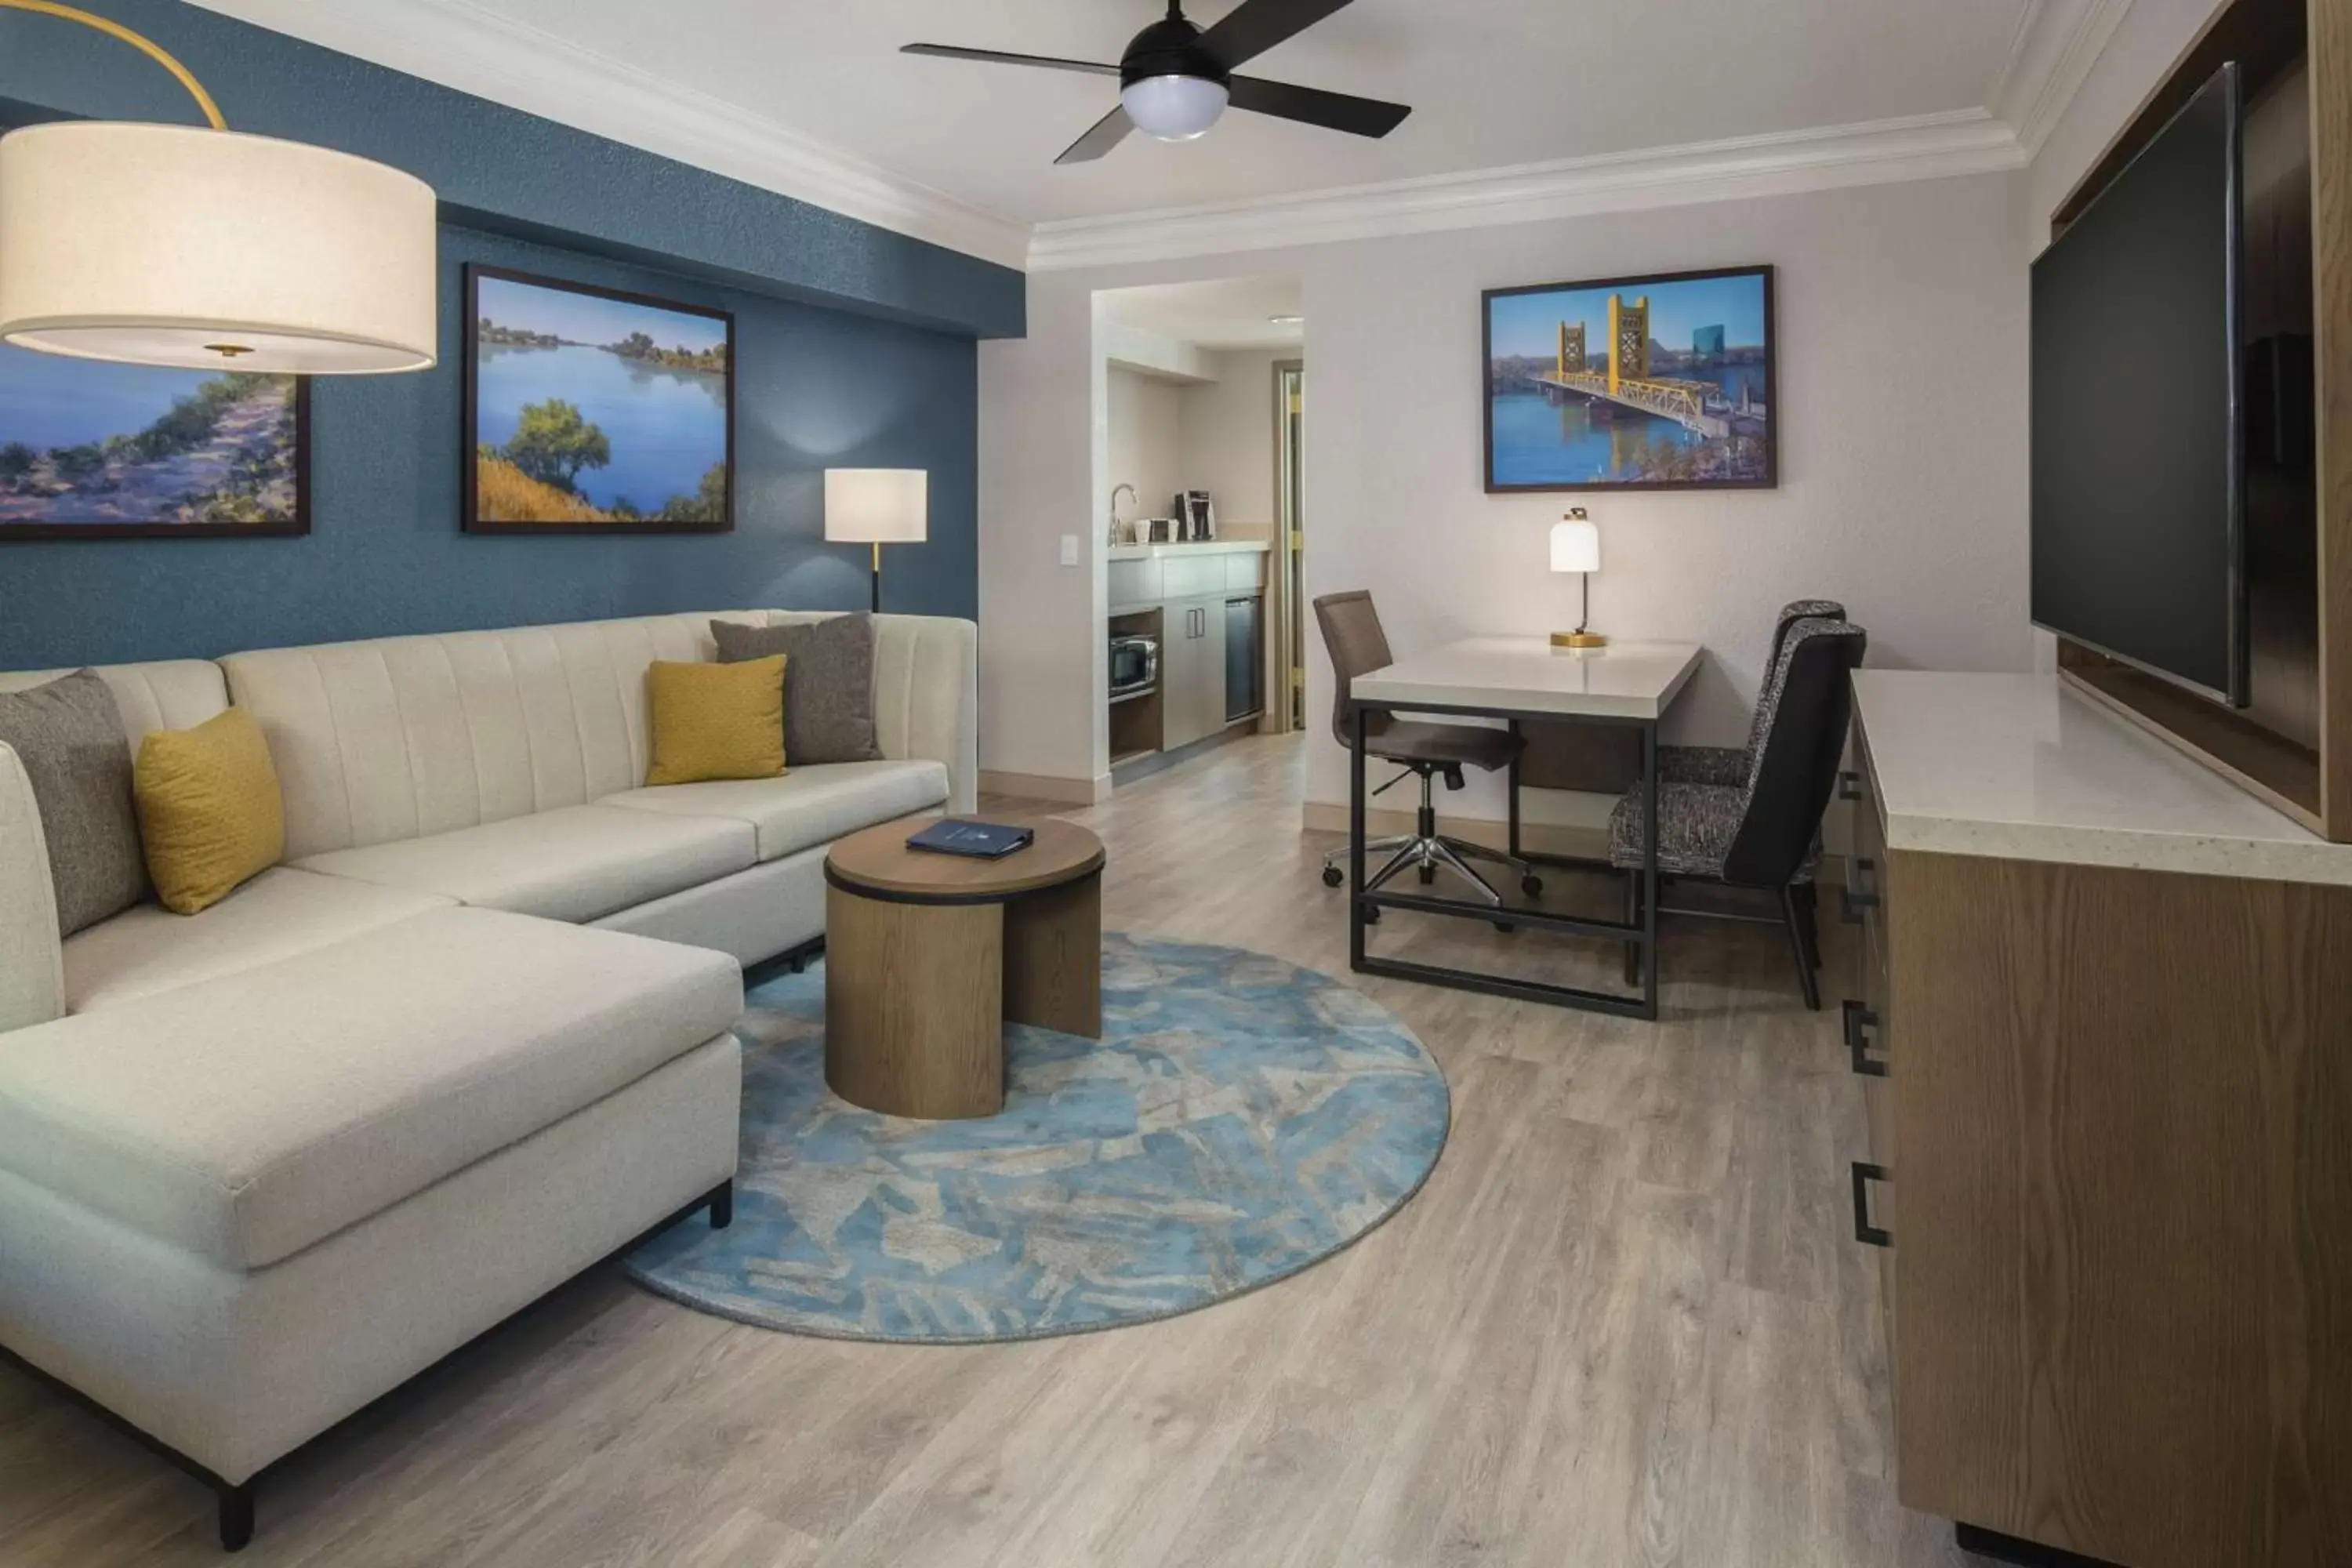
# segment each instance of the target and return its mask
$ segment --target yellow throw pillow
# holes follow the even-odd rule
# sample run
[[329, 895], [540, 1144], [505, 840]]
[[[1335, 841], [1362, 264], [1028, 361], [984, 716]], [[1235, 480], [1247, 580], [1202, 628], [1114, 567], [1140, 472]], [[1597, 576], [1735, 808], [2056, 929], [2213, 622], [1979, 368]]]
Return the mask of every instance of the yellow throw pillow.
[[653, 662], [647, 673], [652, 754], [646, 784], [661, 785], [707, 781], [778, 777], [785, 772], [782, 723], [785, 656], [778, 655], [735, 664]]
[[133, 793], [149, 871], [162, 904], [173, 912], [190, 916], [223, 900], [240, 884], [278, 862], [284, 851], [284, 816], [279, 786], [259, 723], [247, 710], [232, 708], [190, 731], [149, 732], [141, 744], [134, 767]]

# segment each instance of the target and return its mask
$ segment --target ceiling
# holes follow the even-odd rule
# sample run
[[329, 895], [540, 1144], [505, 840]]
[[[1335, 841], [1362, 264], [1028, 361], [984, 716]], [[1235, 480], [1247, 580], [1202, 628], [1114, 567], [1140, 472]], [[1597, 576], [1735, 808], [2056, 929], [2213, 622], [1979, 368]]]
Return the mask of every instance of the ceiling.
[[[1116, 101], [1106, 78], [899, 55], [899, 45], [919, 40], [1116, 62], [1129, 37], [1159, 15], [1154, 0], [198, 0], [210, 8], [979, 253], [1016, 259], [1035, 227], [1076, 227], [1161, 209], [1268, 203], [1351, 189], [1507, 175], [1661, 151], [1686, 153], [1794, 140], [1822, 131], [2001, 140], [2012, 153], [2028, 131], [2016, 121], [2046, 110], [2054, 61], [2080, 75], [2130, 0], [1391, 0], [1357, 1], [1250, 64], [1252, 74], [1412, 104], [1415, 112], [1384, 141], [1370, 141], [1235, 111], [1199, 142], [1171, 145], [1133, 136], [1098, 163], [1056, 167], [1053, 158]], [[1211, 26], [1235, 0], [1198, 0], [1193, 20]], [[1790, 164], [1823, 160], [1811, 145]]]
[[1097, 296], [1112, 320], [1160, 337], [1209, 350], [1274, 348], [1303, 343], [1303, 284], [1295, 275], [1235, 278], [1102, 290]]

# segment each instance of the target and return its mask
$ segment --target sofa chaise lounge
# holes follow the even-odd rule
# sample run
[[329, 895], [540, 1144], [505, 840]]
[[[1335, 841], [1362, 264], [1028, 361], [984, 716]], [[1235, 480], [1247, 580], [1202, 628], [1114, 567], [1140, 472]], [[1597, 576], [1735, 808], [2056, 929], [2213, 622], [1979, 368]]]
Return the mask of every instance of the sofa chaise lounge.
[[[968, 621], [877, 616], [875, 704], [882, 761], [793, 768], [782, 779], [647, 788], [646, 665], [714, 657], [707, 614], [338, 644], [103, 669], [133, 747], [150, 729], [194, 726], [233, 703], [254, 713], [266, 734], [285, 804], [286, 857], [215, 906], [184, 918], [148, 903], [60, 940], [40, 820], [16, 753], [0, 744], [0, 1346], [142, 1434], [219, 1490], [224, 1546], [250, 1538], [254, 1479], [282, 1457], [645, 1232], [702, 1204], [727, 1222], [739, 1141], [740, 966], [806, 949], [823, 936], [823, 853], [834, 838], [881, 821], [975, 804], [974, 630]], [[814, 617], [753, 610], [719, 616], [760, 626]], [[0, 675], [0, 690], [37, 685], [54, 672]]]

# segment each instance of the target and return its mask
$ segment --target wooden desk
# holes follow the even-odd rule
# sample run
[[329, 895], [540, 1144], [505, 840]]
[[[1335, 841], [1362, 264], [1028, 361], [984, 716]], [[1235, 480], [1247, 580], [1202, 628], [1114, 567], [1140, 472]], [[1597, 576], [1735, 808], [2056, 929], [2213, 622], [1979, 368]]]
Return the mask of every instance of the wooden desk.
[[[1416, 654], [1355, 679], [1351, 690], [1349, 942], [1353, 970], [1643, 1018], [1657, 1017], [1657, 726], [1700, 662], [1704, 650], [1696, 643], [1622, 641], [1594, 649], [1555, 648], [1544, 636], [1475, 637]], [[1570, 719], [1633, 727], [1642, 738], [1640, 782], [1644, 827], [1643, 899], [1640, 923], [1582, 919], [1517, 907], [1504, 910], [1510, 923], [1633, 943], [1641, 952], [1641, 991], [1633, 997], [1367, 955], [1366, 910], [1383, 907], [1493, 921], [1498, 912], [1486, 904], [1424, 894], [1365, 890], [1366, 726], [1370, 713], [1402, 712], [1503, 719], [1515, 730], [1523, 721]], [[1524, 856], [1518, 841], [1518, 784], [1516, 762], [1508, 779], [1511, 853], [1549, 864], [1590, 865], [1558, 858]]]

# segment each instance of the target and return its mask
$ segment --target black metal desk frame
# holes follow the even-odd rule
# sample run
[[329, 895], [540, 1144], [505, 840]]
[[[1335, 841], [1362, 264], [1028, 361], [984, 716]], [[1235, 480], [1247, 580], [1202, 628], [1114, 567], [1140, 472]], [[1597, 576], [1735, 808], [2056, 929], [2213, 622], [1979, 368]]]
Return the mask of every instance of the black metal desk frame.
[[[1349, 836], [1349, 955], [1353, 971], [1647, 1020], [1658, 1017], [1657, 930], [1659, 897], [1657, 810], [1658, 718], [1604, 715], [1356, 699], [1351, 701]], [[1507, 905], [1501, 909], [1463, 899], [1366, 889], [1367, 724], [1370, 714], [1403, 711], [1507, 720], [1516, 739], [1521, 721], [1574, 719], [1580, 723], [1634, 726], [1641, 735], [1640, 792], [1644, 832], [1639, 920], [1631, 923], [1569, 916]], [[1512, 924], [1632, 944], [1640, 953], [1641, 987], [1638, 995], [1598, 991], [1370, 955], [1366, 952], [1366, 910], [1377, 908]], [[1519, 766], [1515, 754], [1507, 774], [1510, 854], [1537, 864], [1595, 870], [1612, 869], [1607, 862], [1527, 853], [1520, 847]]]

